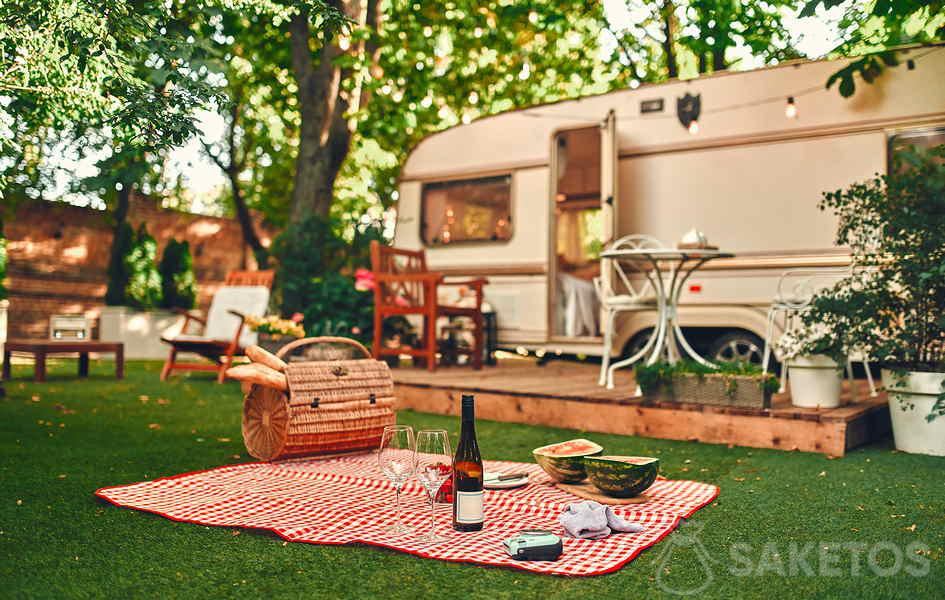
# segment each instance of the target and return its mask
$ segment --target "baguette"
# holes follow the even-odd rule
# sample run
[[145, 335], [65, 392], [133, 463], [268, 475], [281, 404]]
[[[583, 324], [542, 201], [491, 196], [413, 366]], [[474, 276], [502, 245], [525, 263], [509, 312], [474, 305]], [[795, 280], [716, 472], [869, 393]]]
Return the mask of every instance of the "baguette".
[[226, 376], [240, 381], [252, 383], [276, 389], [282, 391], [288, 391], [288, 386], [286, 377], [284, 374], [264, 365], [257, 363], [251, 363], [232, 367], [226, 371]]
[[246, 348], [245, 353], [248, 358], [255, 363], [261, 364], [271, 368], [279, 372], [285, 372], [287, 365], [285, 361], [257, 345], [253, 345]]

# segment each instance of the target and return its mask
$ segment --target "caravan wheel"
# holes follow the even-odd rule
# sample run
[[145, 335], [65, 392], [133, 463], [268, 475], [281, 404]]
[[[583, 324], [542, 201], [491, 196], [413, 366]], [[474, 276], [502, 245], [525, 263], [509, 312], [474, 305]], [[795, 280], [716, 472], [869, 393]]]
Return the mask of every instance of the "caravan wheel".
[[722, 335], [713, 341], [708, 354], [713, 362], [747, 362], [760, 365], [763, 358], [764, 341], [758, 336], [748, 331], [735, 331]]

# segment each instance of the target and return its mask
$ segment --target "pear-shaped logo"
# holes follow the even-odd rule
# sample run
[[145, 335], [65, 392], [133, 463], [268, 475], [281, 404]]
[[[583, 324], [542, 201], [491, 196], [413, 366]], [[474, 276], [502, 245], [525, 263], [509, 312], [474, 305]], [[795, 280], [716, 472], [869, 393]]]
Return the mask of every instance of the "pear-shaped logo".
[[[699, 594], [710, 586], [714, 578], [712, 564], [713, 560], [701, 542], [701, 533], [704, 526], [700, 523], [685, 523], [667, 538], [662, 552], [657, 560], [657, 570], [655, 580], [659, 589], [669, 594], [684, 596]], [[703, 578], [678, 587], [666, 580], [671, 570], [672, 559], [674, 551], [683, 548], [690, 548], [696, 555], [703, 574]], [[687, 565], [687, 570], [691, 572], [693, 567]], [[692, 560], [687, 556], [687, 562]]]

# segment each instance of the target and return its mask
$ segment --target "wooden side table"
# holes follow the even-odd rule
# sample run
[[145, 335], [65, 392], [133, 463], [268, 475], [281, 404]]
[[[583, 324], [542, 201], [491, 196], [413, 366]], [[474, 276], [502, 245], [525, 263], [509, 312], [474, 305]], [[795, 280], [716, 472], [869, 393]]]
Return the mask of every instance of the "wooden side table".
[[89, 369], [89, 353], [115, 353], [115, 373], [117, 379], [122, 379], [124, 374], [124, 350], [123, 343], [117, 342], [87, 341], [70, 341], [35, 339], [12, 339], [6, 341], [4, 345], [4, 358], [2, 376], [5, 381], [11, 378], [11, 352], [30, 354], [34, 357], [34, 381], [39, 382], [45, 381], [47, 356], [63, 354], [78, 354], [78, 377], [87, 377]]

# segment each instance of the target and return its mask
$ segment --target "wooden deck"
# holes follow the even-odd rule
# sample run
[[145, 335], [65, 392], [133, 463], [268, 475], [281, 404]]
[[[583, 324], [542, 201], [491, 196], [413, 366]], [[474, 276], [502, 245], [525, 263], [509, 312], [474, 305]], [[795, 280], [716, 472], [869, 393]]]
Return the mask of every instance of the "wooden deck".
[[475, 393], [477, 398], [477, 416], [492, 420], [569, 428], [587, 431], [775, 449], [809, 451], [841, 457], [848, 449], [888, 436], [890, 426], [885, 394], [869, 399], [865, 381], [857, 381], [859, 392], [856, 403], [850, 398], [850, 385], [845, 382], [843, 395], [844, 405], [834, 409], [809, 409], [793, 407], [788, 394], [774, 395], [771, 409], [752, 409], [681, 403], [646, 403], [636, 393], [631, 371], [618, 371], [614, 391], [597, 385], [598, 367], [594, 365], [554, 361], [544, 366], [525, 360], [504, 360], [496, 367], [487, 367], [478, 372], [464, 367], [442, 368], [433, 373], [415, 368], [393, 368], [398, 407], [441, 414], [458, 414], [459, 398], [462, 393]]

